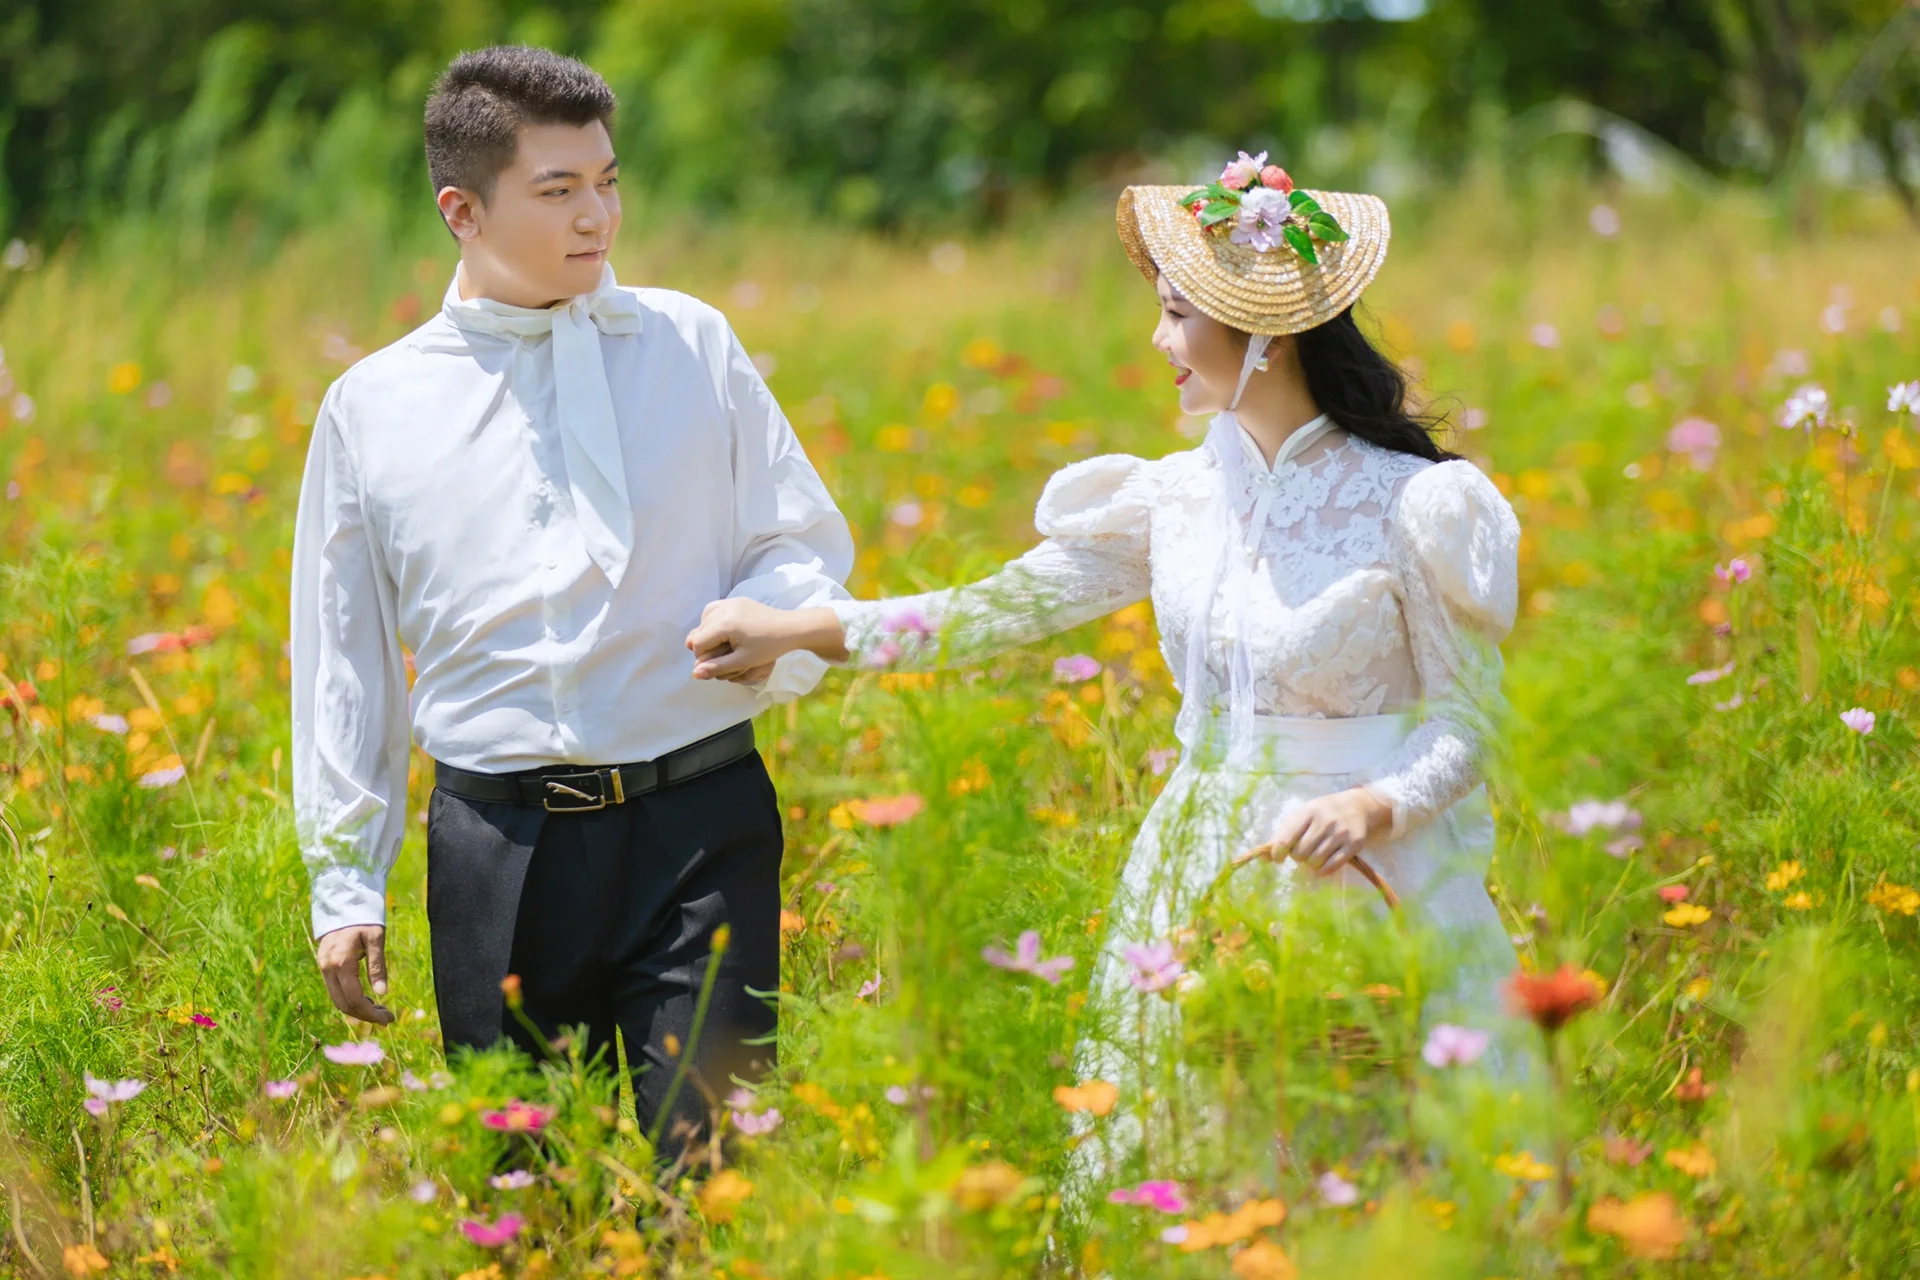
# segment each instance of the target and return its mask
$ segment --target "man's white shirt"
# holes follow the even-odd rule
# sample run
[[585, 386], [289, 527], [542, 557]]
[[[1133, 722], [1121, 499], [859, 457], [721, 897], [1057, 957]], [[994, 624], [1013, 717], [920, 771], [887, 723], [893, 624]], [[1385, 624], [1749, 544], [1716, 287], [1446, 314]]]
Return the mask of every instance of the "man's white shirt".
[[[618, 287], [608, 270], [599, 289], [549, 313], [459, 297], [457, 278], [440, 313], [408, 336], [359, 362], [330, 387], [315, 422], [295, 528], [291, 610], [294, 811], [304, 857], [313, 871], [313, 931], [385, 921], [385, 883], [406, 823], [409, 738], [437, 760], [490, 774], [557, 763], [610, 764], [653, 759], [812, 689], [826, 664], [804, 651], [784, 656], [763, 686], [694, 681], [684, 639], [709, 601], [736, 595], [791, 609], [842, 599], [854, 552], [848, 528], [752, 362], [720, 312], [678, 292]], [[556, 384], [556, 342], [561, 379], [589, 378], [596, 339], [609, 398]], [[567, 462], [584, 458], [613, 467], [624, 486], [582, 468], [570, 479]], [[416, 669], [410, 698], [403, 644]]]

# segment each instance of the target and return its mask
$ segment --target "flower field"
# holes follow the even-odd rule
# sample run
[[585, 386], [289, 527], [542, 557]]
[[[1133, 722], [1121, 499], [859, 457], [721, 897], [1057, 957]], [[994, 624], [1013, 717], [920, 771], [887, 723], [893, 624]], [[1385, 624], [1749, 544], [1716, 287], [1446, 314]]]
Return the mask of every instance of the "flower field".
[[[1520, 957], [1500, 1026], [1429, 1026], [1419, 1006], [1448, 949], [1417, 922], [1312, 900], [1278, 913], [1268, 870], [1237, 877], [1174, 937], [1136, 942], [1142, 1086], [1075, 1076], [1087, 983], [1126, 846], [1172, 761], [1174, 696], [1144, 605], [971, 672], [835, 672], [811, 698], [767, 714], [759, 738], [788, 808], [780, 1076], [712, 1104], [726, 1134], [690, 1167], [659, 1168], [613, 1077], [559, 1044], [552, 1060], [440, 1059], [425, 928], [422, 824], [415, 823], [391, 884], [392, 1028], [352, 1025], [331, 1009], [315, 967], [288, 801], [287, 582], [294, 505], [312, 416], [328, 381], [436, 307], [453, 265], [446, 240], [367, 245], [344, 226], [260, 256], [184, 260], [132, 238], [75, 255], [9, 252], [0, 290], [0, 1274], [11, 1276], [949, 1278], [1003, 1276], [1903, 1276], [1920, 1266], [1920, 799], [1915, 535], [1920, 535], [1920, 266], [1910, 226], [1857, 209], [1808, 234], [1731, 199], [1614, 197], [1558, 188], [1478, 199], [1473, 246], [1422, 228], [1458, 219], [1466, 193], [1397, 210], [1402, 232], [1371, 298], [1375, 330], [1452, 408], [1452, 446], [1491, 473], [1522, 519], [1522, 623], [1508, 646], [1506, 734], [1488, 767], [1501, 835], [1492, 883]], [[1050, 471], [1096, 452], [1168, 453], [1195, 440], [1152, 348], [1153, 296], [1121, 255], [1103, 206], [990, 240], [913, 246], [792, 228], [744, 237], [631, 225], [619, 277], [689, 290], [726, 309], [856, 530], [858, 595], [960, 582], [1032, 543], [1031, 507]], [[1147, 1135], [1132, 1165], [1076, 1176], [1075, 1143], [1126, 1122]]]

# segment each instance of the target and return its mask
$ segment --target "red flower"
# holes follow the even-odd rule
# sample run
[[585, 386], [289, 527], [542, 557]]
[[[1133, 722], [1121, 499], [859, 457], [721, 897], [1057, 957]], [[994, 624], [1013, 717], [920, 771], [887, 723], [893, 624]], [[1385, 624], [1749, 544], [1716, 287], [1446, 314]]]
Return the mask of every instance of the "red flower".
[[1703, 1101], [1717, 1090], [1717, 1085], [1704, 1081], [1702, 1068], [1696, 1066], [1691, 1069], [1686, 1079], [1674, 1087], [1673, 1092], [1674, 1097], [1680, 1100], [1694, 1102]]
[[9, 692], [4, 681], [0, 681], [0, 702], [6, 706], [10, 716], [17, 719], [21, 708], [32, 705], [38, 701], [37, 688], [28, 680], [21, 680], [13, 685]]
[[1291, 178], [1284, 169], [1278, 166], [1268, 165], [1260, 172], [1260, 180], [1263, 186], [1280, 191], [1284, 194], [1291, 194], [1295, 185]]
[[1510, 1010], [1517, 1016], [1529, 1016], [1544, 1032], [1553, 1033], [1578, 1014], [1595, 1006], [1602, 993], [1592, 980], [1569, 964], [1562, 964], [1556, 971], [1543, 975], [1517, 971], [1507, 984], [1506, 993]]
[[1661, 887], [1658, 891], [1658, 896], [1664, 901], [1670, 903], [1679, 903], [1689, 896], [1689, 887], [1683, 884], [1674, 884]]

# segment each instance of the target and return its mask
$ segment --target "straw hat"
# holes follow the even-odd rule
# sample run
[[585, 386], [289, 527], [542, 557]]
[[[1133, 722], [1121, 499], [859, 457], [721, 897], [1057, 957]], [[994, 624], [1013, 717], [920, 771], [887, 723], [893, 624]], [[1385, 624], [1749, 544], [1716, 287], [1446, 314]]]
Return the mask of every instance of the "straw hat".
[[1120, 196], [1117, 211], [1118, 232], [1131, 260], [1150, 282], [1163, 271], [1170, 283], [1202, 312], [1234, 328], [1256, 335], [1292, 334], [1318, 326], [1352, 305], [1377, 273], [1386, 256], [1391, 227], [1384, 201], [1373, 195], [1315, 191], [1306, 193], [1336, 218], [1350, 238], [1343, 243], [1314, 244], [1319, 265], [1310, 264], [1286, 246], [1265, 251], [1232, 240], [1227, 227], [1204, 228], [1180, 199], [1195, 190], [1190, 186], [1129, 186]]

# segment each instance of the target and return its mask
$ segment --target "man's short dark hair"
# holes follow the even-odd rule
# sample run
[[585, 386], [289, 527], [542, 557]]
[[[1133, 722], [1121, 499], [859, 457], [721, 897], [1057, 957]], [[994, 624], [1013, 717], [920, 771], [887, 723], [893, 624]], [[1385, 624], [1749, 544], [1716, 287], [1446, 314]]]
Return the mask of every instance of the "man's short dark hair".
[[491, 197], [499, 174], [512, 164], [516, 152], [518, 127], [525, 124], [564, 124], [584, 126], [597, 120], [610, 130], [617, 100], [602, 76], [578, 60], [543, 49], [523, 46], [497, 46], [461, 53], [438, 78], [425, 108], [425, 149], [434, 192], [453, 186], [473, 191], [484, 201]]

